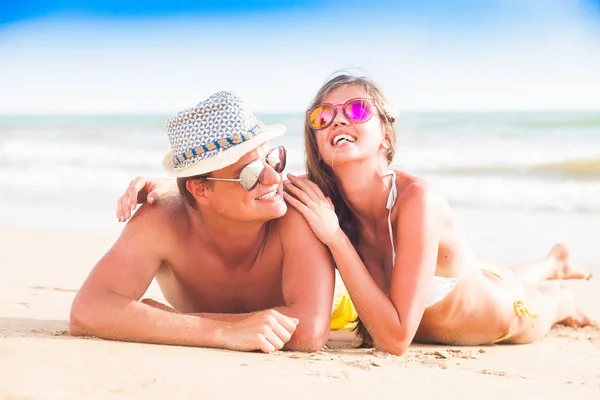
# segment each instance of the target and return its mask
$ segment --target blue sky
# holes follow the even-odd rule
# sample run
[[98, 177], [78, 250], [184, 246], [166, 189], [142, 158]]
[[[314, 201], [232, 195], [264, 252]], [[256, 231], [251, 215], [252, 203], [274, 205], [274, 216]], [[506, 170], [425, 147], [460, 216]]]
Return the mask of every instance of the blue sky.
[[346, 69], [372, 77], [398, 110], [600, 110], [600, 1], [556, 0], [441, 1], [346, 1], [342, 8], [332, 1], [256, 1], [252, 2], [180, 1], [22, 1], [17, 4], [3, 5], [0, 14], [0, 114], [27, 113], [171, 113], [200, 101], [214, 91], [226, 89], [236, 91], [257, 111], [302, 111], [319, 87], [335, 70]]

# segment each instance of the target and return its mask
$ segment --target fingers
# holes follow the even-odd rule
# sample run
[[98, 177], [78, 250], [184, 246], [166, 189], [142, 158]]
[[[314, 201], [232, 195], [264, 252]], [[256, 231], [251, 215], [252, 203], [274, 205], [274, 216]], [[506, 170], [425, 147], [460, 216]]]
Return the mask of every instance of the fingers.
[[321, 190], [316, 183], [315, 183], [307, 178], [303, 178], [303, 179], [307, 185], [311, 187], [312, 189], [321, 200], [325, 200], [326, 198]]
[[[271, 327], [271, 332], [273, 332], [281, 342], [281, 347], [290, 340], [293, 332], [289, 332], [283, 325], [277, 323], [272, 326]], [[277, 343], [272, 342], [271, 341], [274, 345]]]
[[335, 207], [333, 203], [329, 197], [326, 197], [325, 199], [329, 205], [332, 210], [336, 208]]
[[[264, 338], [263, 342], [267, 342], [261, 345], [261, 349], [265, 352], [271, 352], [277, 350], [281, 350], [284, 346], [287, 341], [286, 339], [285, 343], [273, 330], [266, 330], [268, 331], [264, 334]], [[270, 349], [273, 348], [273, 350]]]
[[325, 197], [322, 191], [317, 184], [312, 181], [305, 176], [301, 177], [297, 177], [292, 174], [288, 173], [288, 176], [293, 183], [302, 188], [306, 188], [311, 191], [318, 197], [323, 200], [325, 200]]
[[295, 208], [306, 218], [308, 218], [307, 214], [309, 210], [307, 206], [303, 203], [291, 195], [286, 192], [283, 192], [284, 199], [291, 205]]
[[131, 215], [131, 211], [129, 207], [127, 196], [127, 194], [125, 194], [118, 200], [117, 205], [117, 217], [119, 222], [123, 222], [127, 220], [130, 216]]
[[147, 198], [148, 204], [152, 204], [158, 199], [159, 195], [157, 191], [155, 190], [154, 190], [149, 193]]
[[264, 339], [260, 349], [265, 352], [270, 352], [282, 349], [286, 343], [290, 340], [298, 325], [299, 319], [288, 317], [272, 309], [267, 317], [267, 325], [265, 326]]
[[122, 198], [119, 198], [117, 201], [116, 213], [116, 217], [119, 222], [123, 222], [124, 218], [124, 214], [122, 204], [121, 205]]
[[[138, 201], [138, 196], [143, 189], [148, 184], [148, 180], [143, 177], [139, 176], [131, 181], [128, 187], [117, 203], [117, 218], [119, 222], [123, 222], [130, 218], [133, 210], [137, 207], [137, 203], [142, 201]], [[158, 197], [157, 192], [152, 192], [154, 193], [152, 201], [149, 200], [150, 203], [155, 201]]]
[[138, 201], [138, 195], [141, 190], [146, 186], [147, 180], [143, 177], [138, 176], [130, 185], [127, 192], [128, 202], [129, 207], [131, 212], [136, 208]]
[[277, 348], [266, 336], [261, 339], [260, 344], [258, 349], [263, 352], [268, 354], [273, 352], [282, 348], [284, 346]]
[[[314, 203], [312, 196], [293, 182], [292, 183], [286, 184], [286, 188], [287, 192], [293, 195], [296, 199], [300, 201], [305, 205], [310, 208]], [[312, 194], [314, 195], [316, 199], [316, 195]]]
[[[280, 313], [274, 310], [275, 314], [274, 313], [275, 317], [276, 318], [278, 323], [288, 332], [290, 337], [293, 334], [297, 327], [299, 323], [299, 319], [291, 317], [289, 317]], [[286, 343], [289, 339], [289, 337], [286, 341]]]
[[287, 176], [293, 185], [299, 188], [312, 198], [322, 198], [322, 192], [320, 197], [319, 195], [320, 189], [315, 185], [309, 185], [313, 183], [305, 178], [299, 178], [288, 172]]

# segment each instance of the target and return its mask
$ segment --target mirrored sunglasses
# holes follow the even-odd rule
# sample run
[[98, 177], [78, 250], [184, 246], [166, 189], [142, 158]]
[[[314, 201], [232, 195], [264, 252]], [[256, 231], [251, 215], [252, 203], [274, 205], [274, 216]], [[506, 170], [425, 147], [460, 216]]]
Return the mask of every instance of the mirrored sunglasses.
[[261, 179], [266, 165], [268, 165], [278, 173], [282, 173], [286, 165], [286, 149], [282, 146], [278, 146], [267, 153], [264, 160], [258, 159], [248, 164], [241, 170], [239, 178], [217, 178], [207, 177], [203, 179], [214, 181], [239, 182], [246, 191], [251, 191], [257, 186]]

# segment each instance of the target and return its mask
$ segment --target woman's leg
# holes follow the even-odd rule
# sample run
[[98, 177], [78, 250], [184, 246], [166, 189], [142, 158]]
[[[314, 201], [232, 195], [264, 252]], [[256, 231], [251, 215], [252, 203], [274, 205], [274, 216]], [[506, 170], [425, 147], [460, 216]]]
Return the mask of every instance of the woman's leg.
[[556, 244], [545, 258], [539, 261], [515, 266], [510, 268], [515, 274], [525, 281], [532, 283], [539, 283], [545, 280], [552, 279], [590, 279], [592, 275], [589, 271], [571, 266], [569, 259], [569, 250], [564, 244]]
[[509, 338], [502, 342], [507, 343], [530, 343], [539, 339], [545, 335], [555, 323], [561, 323], [565, 325], [578, 327], [596, 325], [596, 321], [585, 314], [575, 303], [572, 295], [568, 289], [564, 288], [560, 282], [543, 282], [535, 286], [524, 282], [523, 285], [523, 304], [527, 306], [529, 310], [535, 313], [535, 317], [530, 317], [526, 315], [520, 316], [514, 334]]

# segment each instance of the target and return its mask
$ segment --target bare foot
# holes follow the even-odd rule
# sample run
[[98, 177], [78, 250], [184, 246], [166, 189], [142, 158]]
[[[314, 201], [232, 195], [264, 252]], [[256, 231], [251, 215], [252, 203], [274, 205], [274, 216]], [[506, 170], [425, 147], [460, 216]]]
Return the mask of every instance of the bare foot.
[[554, 245], [547, 257], [552, 258], [555, 260], [553, 272], [549, 279], [581, 279], [588, 280], [592, 277], [592, 273], [584, 269], [572, 266], [569, 261], [569, 249], [564, 245], [559, 243]]
[[570, 316], [559, 322], [559, 324], [572, 327], [598, 326], [597, 321], [593, 319], [588, 316], [579, 308], [577, 308], [574, 313]]

